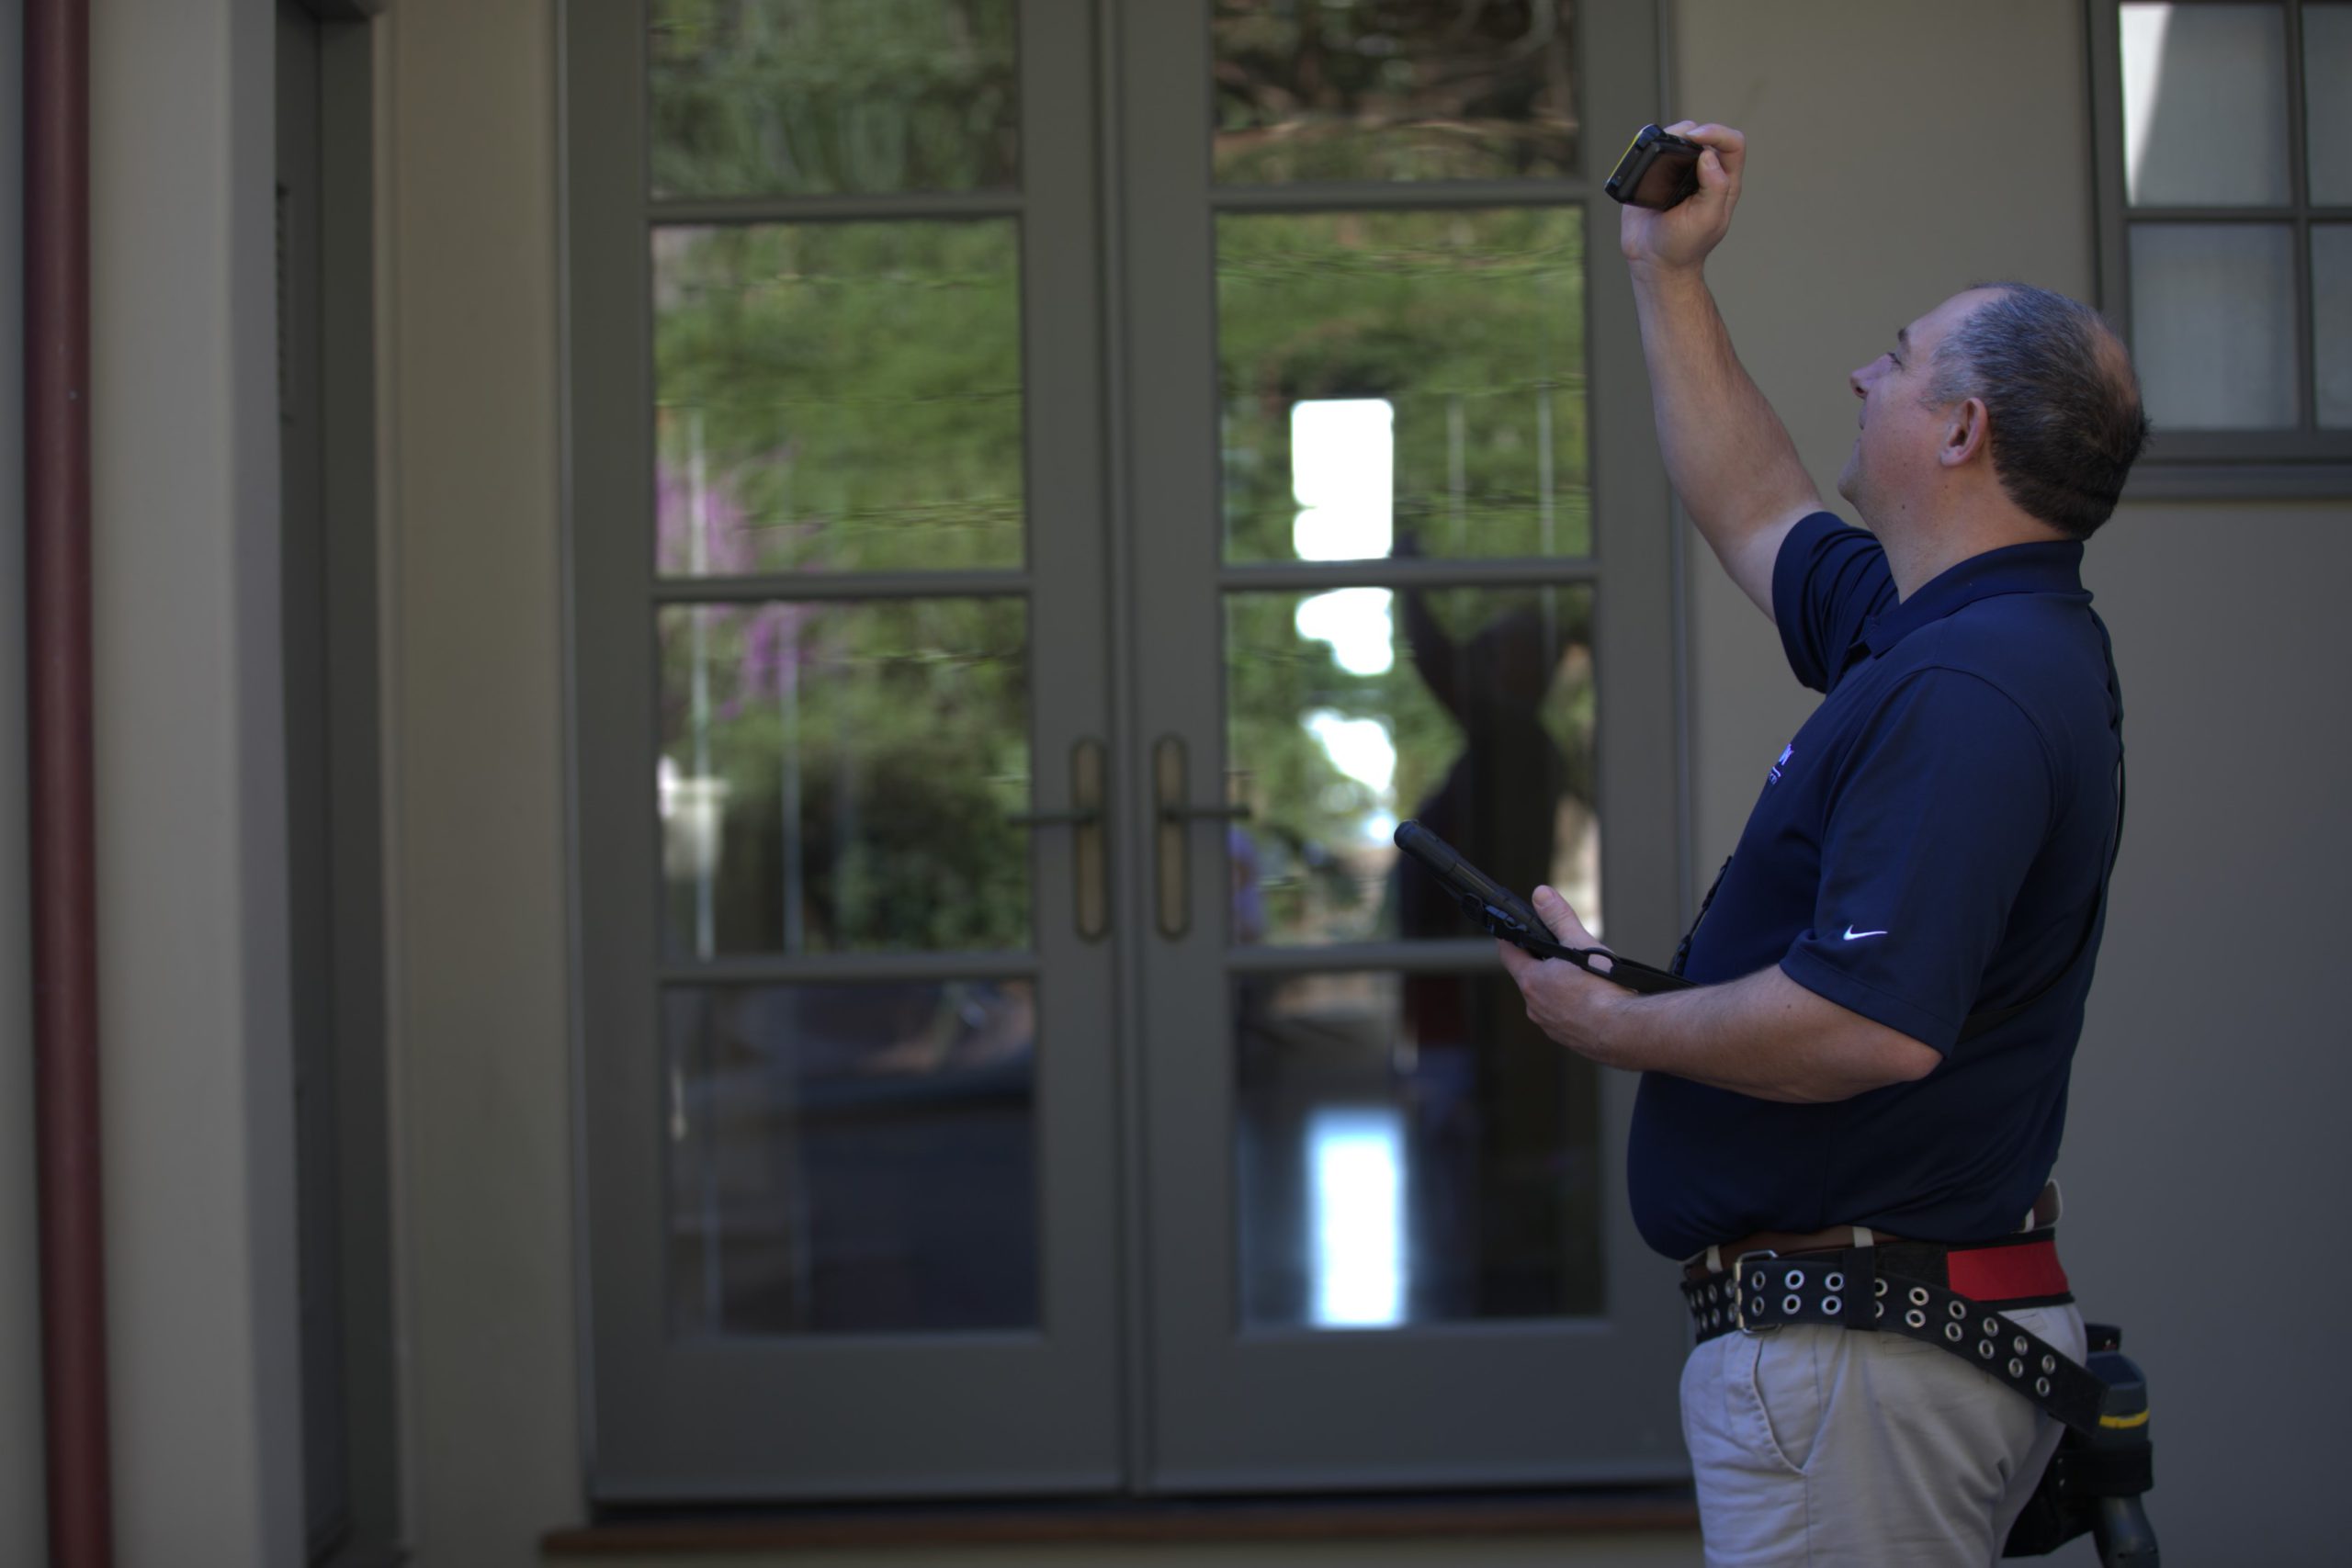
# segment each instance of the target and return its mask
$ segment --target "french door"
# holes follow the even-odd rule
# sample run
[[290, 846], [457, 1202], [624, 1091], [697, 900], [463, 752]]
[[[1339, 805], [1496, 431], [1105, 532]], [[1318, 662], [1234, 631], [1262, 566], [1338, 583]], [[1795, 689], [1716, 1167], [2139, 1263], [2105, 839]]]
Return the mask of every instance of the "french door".
[[606, 1501], [1286, 1489], [1635, 1479], [1678, 1469], [1671, 1374], [1681, 1326], [1632, 1233], [1618, 1182], [1631, 1094], [1535, 1036], [1490, 953], [1387, 847], [1396, 819], [1417, 814], [1504, 877], [1557, 884], [1633, 951], [1672, 942], [1676, 876], [1668, 535], [1627, 293], [1593, 164], [1656, 109], [1650, 7], [1390, 0], [573, 0], [564, 18], [577, 882], [594, 1495]]

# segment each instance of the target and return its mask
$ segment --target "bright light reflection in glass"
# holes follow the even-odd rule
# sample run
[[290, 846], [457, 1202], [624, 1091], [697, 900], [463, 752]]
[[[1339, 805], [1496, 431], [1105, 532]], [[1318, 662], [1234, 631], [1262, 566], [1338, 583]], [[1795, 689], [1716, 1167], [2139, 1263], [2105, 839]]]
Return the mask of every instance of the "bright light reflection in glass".
[[1299, 602], [1294, 622], [1300, 637], [1326, 641], [1332, 646], [1334, 659], [1344, 671], [1356, 676], [1385, 674], [1395, 663], [1391, 590], [1372, 588], [1348, 588], [1311, 596]]
[[1305, 727], [1314, 734], [1337, 770], [1360, 782], [1377, 795], [1385, 797], [1392, 786], [1397, 755], [1386, 724], [1377, 718], [1349, 718], [1331, 709], [1317, 709], [1306, 716]]
[[1402, 1112], [1394, 1107], [1318, 1110], [1310, 1118], [1307, 1130], [1313, 1213], [1311, 1265], [1314, 1283], [1313, 1324], [1321, 1327], [1386, 1327], [1403, 1323], [1407, 1258], [1403, 1204], [1405, 1161]]
[[1396, 824], [1390, 808], [1397, 753], [1387, 723], [1378, 718], [1351, 718], [1332, 709], [1316, 709], [1305, 716], [1304, 726], [1316, 738], [1336, 770], [1363, 784], [1374, 797], [1375, 807], [1363, 815], [1358, 826], [1367, 842], [1385, 842]]
[[1392, 547], [1394, 465], [1393, 406], [1385, 400], [1330, 400], [1301, 401], [1291, 409], [1291, 446], [1294, 495], [1301, 510], [1294, 525], [1294, 548], [1301, 560], [1347, 560], [1386, 557]]
[[2141, 186], [2146, 148], [2153, 127], [2167, 32], [2171, 27], [2173, 7], [2168, 4], [2137, 4], [2121, 6], [2119, 17], [2125, 122], [2127, 184], [2135, 196]]

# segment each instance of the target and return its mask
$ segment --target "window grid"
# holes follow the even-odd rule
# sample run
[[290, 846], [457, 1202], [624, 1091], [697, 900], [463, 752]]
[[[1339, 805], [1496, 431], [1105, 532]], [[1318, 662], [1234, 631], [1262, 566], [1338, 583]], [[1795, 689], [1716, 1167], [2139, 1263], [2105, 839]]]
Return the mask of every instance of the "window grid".
[[2131, 232], [2141, 225], [2170, 224], [2285, 226], [2290, 233], [2296, 425], [2264, 430], [2158, 430], [2132, 479], [2134, 495], [2352, 495], [2352, 431], [2321, 429], [2317, 423], [2317, 367], [2311, 243], [2314, 225], [2352, 221], [2352, 206], [2312, 204], [2302, 21], [2310, 0], [2199, 0], [2200, 4], [2245, 6], [2283, 11], [2289, 201], [2264, 206], [2129, 205], [2126, 196], [2121, 23], [2123, 0], [2089, 0], [2096, 186], [2098, 219], [2101, 305], [2133, 343]]

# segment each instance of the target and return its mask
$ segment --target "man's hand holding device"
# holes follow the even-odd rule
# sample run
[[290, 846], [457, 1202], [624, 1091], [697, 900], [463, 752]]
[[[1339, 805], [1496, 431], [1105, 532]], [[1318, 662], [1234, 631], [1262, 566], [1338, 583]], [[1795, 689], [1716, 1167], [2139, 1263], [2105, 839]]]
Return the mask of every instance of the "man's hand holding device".
[[[1618, 1065], [1605, 1060], [1602, 1021], [1609, 1012], [1635, 1000], [1638, 994], [1573, 964], [1539, 959], [1509, 941], [1498, 940], [1497, 949], [1502, 964], [1522, 993], [1529, 1019], [1551, 1039], [1602, 1065]], [[1534, 889], [1532, 908], [1563, 947], [1593, 952], [1599, 944], [1566, 901], [1547, 885]]]
[[1564, 900], [1547, 887], [1539, 888], [1532, 905], [1498, 883], [1442, 840], [1415, 821], [1406, 821], [1393, 834], [1396, 844], [1452, 892], [1468, 919], [1497, 938], [1506, 949], [1506, 964], [1515, 957], [1533, 965], [1554, 959], [1607, 979], [1629, 992], [1648, 993], [1688, 988], [1690, 983], [1671, 973], [1618, 956], [1597, 944]]
[[[1640, 135], [1619, 167], [1630, 179], [1611, 178], [1608, 191], [1621, 201], [1621, 252], [1636, 271], [1694, 269], [1726, 234], [1738, 197], [1745, 148], [1744, 135], [1729, 127], [1682, 120], [1660, 132], [1659, 151], [1651, 154], [1645, 169], [1627, 169], [1643, 151]], [[1669, 184], [1659, 193], [1661, 160], [1669, 154], [1679, 155], [1696, 181], [1685, 195], [1662, 209], [1634, 198], [1659, 194], [1671, 195], [1680, 186]], [[1701, 149], [1694, 161], [1667, 142]]]

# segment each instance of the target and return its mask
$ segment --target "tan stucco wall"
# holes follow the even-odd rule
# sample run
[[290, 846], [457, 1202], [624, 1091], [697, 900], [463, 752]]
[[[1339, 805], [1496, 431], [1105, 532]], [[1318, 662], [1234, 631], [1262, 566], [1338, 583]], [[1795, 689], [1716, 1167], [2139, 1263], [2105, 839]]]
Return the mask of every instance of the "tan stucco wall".
[[91, 12], [94, 574], [103, 1156], [117, 1561], [130, 1568], [187, 1563], [290, 1566], [301, 1561], [300, 1438], [297, 1374], [291, 1055], [288, 998], [284, 772], [277, 572], [277, 460], [272, 193], [273, 13], [243, 0], [120, 0]]
[[554, 18], [548, 0], [403, 0], [388, 14], [382, 104], [389, 145], [382, 285], [386, 305], [388, 722], [392, 1041], [406, 1341], [405, 1412], [412, 1534], [426, 1568], [529, 1562], [540, 1530], [582, 1517], [574, 1358], [571, 1058], [566, 1033], [563, 707], [560, 685]]

